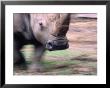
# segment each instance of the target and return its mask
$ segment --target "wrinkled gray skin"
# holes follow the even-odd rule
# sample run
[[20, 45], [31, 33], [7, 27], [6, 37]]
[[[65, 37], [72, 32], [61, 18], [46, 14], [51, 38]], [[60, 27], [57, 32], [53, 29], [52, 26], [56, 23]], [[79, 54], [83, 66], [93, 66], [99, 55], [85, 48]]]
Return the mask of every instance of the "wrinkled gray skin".
[[58, 14], [60, 13], [54, 14], [36, 14], [32, 13], [32, 14], [19, 13], [15, 13], [13, 16], [14, 30], [14, 65], [15, 67], [18, 66], [22, 68], [27, 68], [24, 57], [22, 55], [20, 51], [23, 46], [27, 44], [33, 44], [35, 47], [35, 54], [33, 58], [32, 59], [32, 63], [28, 68], [32, 71], [38, 71], [42, 70], [42, 65], [40, 63], [42, 59], [42, 57], [46, 49], [51, 51], [54, 50], [60, 50], [67, 49], [68, 47], [68, 41], [66, 37], [66, 34], [69, 28], [70, 14]]

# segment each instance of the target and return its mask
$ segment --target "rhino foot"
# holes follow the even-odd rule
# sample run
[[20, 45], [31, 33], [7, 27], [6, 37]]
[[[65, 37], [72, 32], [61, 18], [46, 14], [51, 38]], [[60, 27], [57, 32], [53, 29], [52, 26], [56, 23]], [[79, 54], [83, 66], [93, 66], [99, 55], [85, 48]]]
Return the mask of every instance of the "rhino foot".
[[45, 70], [42, 64], [34, 64], [36, 63], [29, 65], [28, 70], [30, 72], [44, 72]]
[[27, 65], [25, 64], [19, 64], [21, 65], [16, 65], [14, 66], [14, 70], [27, 70]]

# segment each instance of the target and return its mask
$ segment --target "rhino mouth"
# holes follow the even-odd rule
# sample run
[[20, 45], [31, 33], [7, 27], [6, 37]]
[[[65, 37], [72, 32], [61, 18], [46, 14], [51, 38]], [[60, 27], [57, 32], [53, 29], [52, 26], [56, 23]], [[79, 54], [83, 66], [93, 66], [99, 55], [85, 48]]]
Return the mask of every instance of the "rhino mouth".
[[58, 40], [48, 41], [46, 44], [46, 49], [48, 49], [50, 51], [59, 50], [63, 50], [68, 48], [69, 47], [68, 40], [64, 40], [60, 39]]

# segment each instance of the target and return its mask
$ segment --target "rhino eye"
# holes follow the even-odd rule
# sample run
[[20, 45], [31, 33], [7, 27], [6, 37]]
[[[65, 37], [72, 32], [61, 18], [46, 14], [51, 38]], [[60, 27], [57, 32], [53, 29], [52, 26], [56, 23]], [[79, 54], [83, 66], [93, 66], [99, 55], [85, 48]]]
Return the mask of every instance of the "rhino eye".
[[41, 26], [44, 24], [40, 23], [38, 24]]
[[43, 24], [41, 23], [39, 23], [41, 31], [42, 29], [43, 31]]

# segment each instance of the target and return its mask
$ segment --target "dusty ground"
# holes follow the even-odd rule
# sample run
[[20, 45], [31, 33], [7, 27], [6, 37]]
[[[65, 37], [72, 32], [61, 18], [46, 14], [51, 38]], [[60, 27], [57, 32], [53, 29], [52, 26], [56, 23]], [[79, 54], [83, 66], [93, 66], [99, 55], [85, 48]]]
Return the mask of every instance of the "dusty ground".
[[[74, 18], [76, 19], [72, 19], [70, 24], [70, 28], [67, 34], [67, 36], [70, 42], [69, 43], [69, 49], [61, 51], [51, 52], [49, 52], [47, 51], [44, 57], [44, 61], [43, 63], [46, 69], [46, 71], [44, 72], [28, 72], [25, 70], [18, 70], [14, 71], [14, 74], [17, 75], [96, 75], [97, 73], [97, 19], [93, 18]], [[32, 48], [28, 48], [28, 52], [26, 52], [29, 56], [30, 52], [31, 50], [32, 52]], [[27, 59], [28, 57], [27, 55]], [[27, 60], [28, 62], [28, 58]]]

